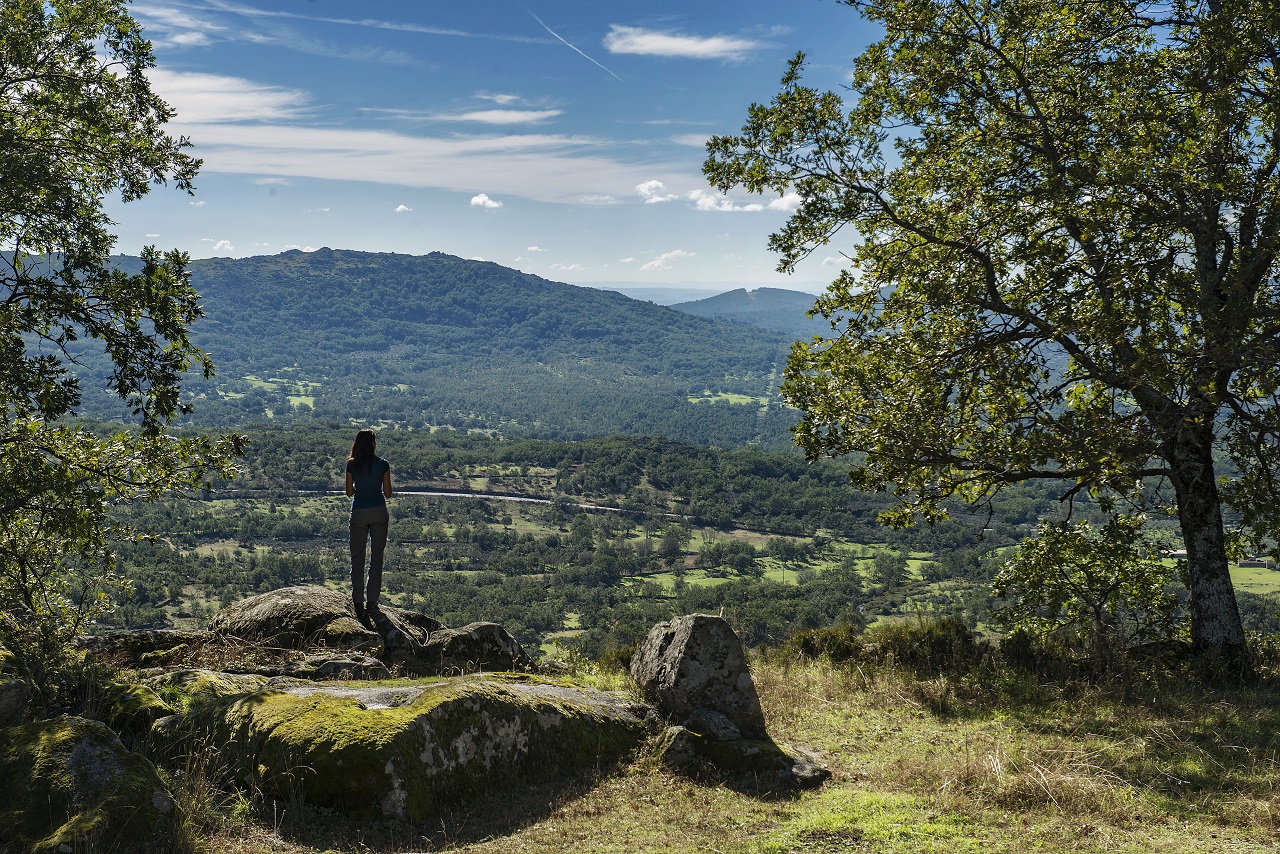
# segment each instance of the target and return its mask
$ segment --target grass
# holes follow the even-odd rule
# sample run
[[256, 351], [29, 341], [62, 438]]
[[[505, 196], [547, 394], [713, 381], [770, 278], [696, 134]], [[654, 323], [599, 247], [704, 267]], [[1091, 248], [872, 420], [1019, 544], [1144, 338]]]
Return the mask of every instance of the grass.
[[688, 396], [688, 401], [695, 404], [705, 402], [715, 403], [746, 404], [766, 404], [770, 401], [768, 397], [752, 396], [739, 393], [719, 392], [707, 392], [699, 396]]
[[[250, 815], [214, 822], [207, 833], [208, 851], [233, 853], [269, 850], [294, 854], [446, 850], [456, 852], [645, 852], [672, 851], [759, 852], [993, 852], [1050, 851], [1123, 852], [1280, 851], [1280, 685], [1273, 681], [1250, 689], [1205, 688], [1138, 676], [1116, 686], [1038, 685], [1032, 678], [997, 673], [981, 684], [951, 677], [915, 678], [890, 670], [868, 672], [818, 661], [755, 661], [754, 672], [771, 733], [779, 742], [814, 750], [835, 776], [820, 790], [778, 795], [757, 790], [749, 780], [695, 781], [671, 774], [646, 756], [617, 769], [600, 769], [576, 779], [529, 787], [443, 816], [429, 827], [354, 821], [301, 804], [273, 805], [260, 801]], [[622, 687], [621, 676], [592, 673], [599, 687]]]
[[1236, 589], [1258, 594], [1275, 594], [1280, 593], [1280, 571], [1272, 569], [1257, 567], [1240, 567], [1232, 566], [1231, 571], [1232, 582]]

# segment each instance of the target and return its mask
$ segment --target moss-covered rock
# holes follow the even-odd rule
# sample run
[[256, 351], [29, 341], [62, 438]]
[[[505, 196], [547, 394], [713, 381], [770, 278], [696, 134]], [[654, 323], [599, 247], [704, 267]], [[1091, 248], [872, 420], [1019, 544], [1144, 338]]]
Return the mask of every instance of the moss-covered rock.
[[391, 674], [387, 667], [378, 659], [356, 653], [339, 652], [310, 654], [282, 668], [281, 675], [310, 680], [383, 680], [391, 678]]
[[127, 751], [114, 732], [101, 723], [71, 716], [0, 729], [0, 847], [7, 851], [30, 851], [34, 854], [74, 851], [141, 851], [151, 842], [173, 838], [177, 809], [153, 765], [141, 755]]
[[30, 702], [33, 693], [30, 686], [26, 681], [18, 679], [6, 679], [0, 678], [0, 728], [18, 725], [27, 721]]
[[202, 669], [182, 669], [161, 674], [145, 679], [144, 684], [157, 692], [165, 701], [179, 710], [184, 710], [198, 700], [207, 700], [247, 693], [263, 687], [269, 681], [267, 677], [256, 674], [232, 674]]
[[213, 637], [209, 632], [168, 629], [132, 630], [111, 632], [103, 635], [80, 637], [76, 639], [77, 645], [93, 656], [106, 656], [138, 666], [146, 666], [152, 663], [160, 663], [188, 648], [208, 643]]
[[165, 700], [152, 686], [131, 682], [113, 682], [103, 689], [100, 699], [101, 713], [104, 720], [114, 731], [121, 733], [146, 733], [156, 720], [176, 713], [179, 708]]
[[174, 746], [213, 743], [245, 782], [285, 796], [299, 794], [312, 803], [333, 807], [351, 815], [420, 820], [459, 802], [499, 791], [520, 781], [609, 763], [632, 751], [649, 731], [650, 709], [619, 695], [508, 675], [492, 675], [356, 688], [277, 680], [253, 692], [194, 703], [177, 727], [167, 720], [154, 736]]

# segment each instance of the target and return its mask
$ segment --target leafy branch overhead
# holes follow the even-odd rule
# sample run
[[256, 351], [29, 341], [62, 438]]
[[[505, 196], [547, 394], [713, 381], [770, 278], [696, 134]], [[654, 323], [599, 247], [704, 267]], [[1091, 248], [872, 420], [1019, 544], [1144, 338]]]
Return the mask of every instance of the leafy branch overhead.
[[[948, 495], [979, 502], [1020, 479], [1063, 479], [1067, 498], [1080, 491], [1142, 500], [1146, 485], [1162, 478], [1172, 486], [1189, 557], [1194, 642], [1242, 658], [1244, 643], [1226, 564], [1223, 499], [1241, 511], [1253, 539], [1274, 535], [1280, 521], [1273, 491], [1280, 423], [1280, 312], [1276, 260], [1280, 239], [1280, 105], [1276, 76], [1280, 21], [1269, 2], [1098, 3], [859, 0], [848, 2], [887, 33], [856, 60], [852, 104], [802, 85], [803, 55], [793, 60], [772, 103], [753, 106], [741, 135], [713, 138], [704, 171], [720, 189], [798, 190], [804, 202], [771, 242], [785, 271], [831, 240], [848, 240], [852, 262], [818, 303], [832, 323], [832, 336], [795, 345], [783, 393], [804, 413], [795, 438], [810, 455], [861, 453], [852, 475], [860, 486], [890, 489], [902, 500], [892, 522], [937, 518]], [[1241, 477], [1220, 495], [1214, 451], [1227, 454]]]
[[[201, 315], [198, 297], [188, 279], [186, 254], [145, 249], [141, 272], [129, 274], [111, 265], [112, 224], [102, 209], [105, 196], [117, 193], [126, 203], [145, 195], [153, 185], [168, 183], [188, 192], [200, 163], [183, 151], [189, 144], [162, 131], [173, 111], [152, 91], [144, 72], [153, 65], [152, 50], [122, 2], [16, 0], [0, 7], [0, 242], [6, 249], [0, 257], [0, 478], [8, 487], [0, 503], [0, 643], [14, 653], [20, 669], [53, 702], [67, 641], [80, 626], [106, 606], [104, 591], [122, 580], [113, 573], [112, 541], [130, 532], [110, 529], [106, 507], [113, 502], [155, 498], [168, 490], [196, 485], [210, 472], [229, 474], [240, 439], [170, 438], [163, 430], [184, 409], [179, 396], [182, 375], [192, 368], [211, 376], [213, 364], [189, 339], [189, 328]], [[99, 348], [113, 364], [108, 385], [138, 418], [138, 431], [108, 437], [58, 422], [79, 407], [82, 387], [71, 369], [86, 344]]]

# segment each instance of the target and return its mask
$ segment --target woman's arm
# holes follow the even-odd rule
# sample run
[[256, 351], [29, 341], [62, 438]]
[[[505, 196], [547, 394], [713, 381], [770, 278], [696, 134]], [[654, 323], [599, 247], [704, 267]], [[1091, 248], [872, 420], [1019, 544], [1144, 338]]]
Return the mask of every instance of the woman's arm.
[[347, 471], [345, 481], [345, 491], [347, 496], [350, 497], [354, 495], [355, 489], [353, 478], [350, 472]]
[[390, 471], [388, 467], [388, 470], [384, 472], [383, 480], [382, 484], [384, 496], [388, 498], [392, 497], [392, 484]]

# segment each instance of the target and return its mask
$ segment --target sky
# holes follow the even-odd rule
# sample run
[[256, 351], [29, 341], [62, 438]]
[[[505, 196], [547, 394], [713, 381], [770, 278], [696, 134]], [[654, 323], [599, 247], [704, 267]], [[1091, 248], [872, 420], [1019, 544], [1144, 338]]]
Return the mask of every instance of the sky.
[[144, 245], [183, 249], [195, 257], [242, 257], [321, 247], [416, 254], [435, 251], [496, 262], [559, 282], [664, 284], [712, 282], [819, 290], [845, 262], [839, 242], [820, 249], [790, 277], [779, 274], [766, 242], [799, 201], [795, 196], [720, 195], [700, 174], [708, 136], [738, 132], [752, 103], [770, 100], [791, 56], [801, 49], [809, 56], [806, 84], [843, 92], [855, 57], [878, 33], [853, 10], [832, 0], [635, 0], [475, 0], [471, 2], [364, 0], [137, 0], [129, 7], [155, 48], [152, 86], [177, 111], [168, 131], [188, 136], [203, 164], [194, 198], [166, 186], [131, 204], [108, 203], [122, 252], [136, 254]]

